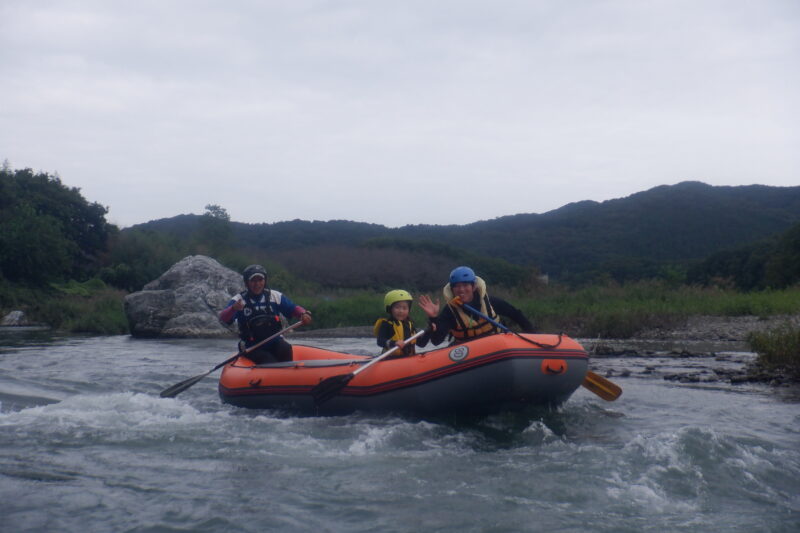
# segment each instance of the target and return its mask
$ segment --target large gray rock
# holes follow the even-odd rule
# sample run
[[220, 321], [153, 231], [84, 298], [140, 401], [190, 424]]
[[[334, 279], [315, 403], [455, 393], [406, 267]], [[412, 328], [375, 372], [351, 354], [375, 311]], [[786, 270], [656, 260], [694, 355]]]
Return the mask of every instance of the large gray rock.
[[14, 310], [5, 315], [0, 323], [0, 326], [7, 327], [22, 327], [30, 325], [23, 311], [18, 310]]
[[198, 255], [185, 257], [157, 279], [144, 286], [143, 290], [126, 296], [124, 306], [131, 334], [138, 337], [229, 337], [235, 334], [235, 327], [227, 327], [218, 320], [218, 315], [233, 295], [244, 290], [241, 274], [223, 266], [212, 258]]

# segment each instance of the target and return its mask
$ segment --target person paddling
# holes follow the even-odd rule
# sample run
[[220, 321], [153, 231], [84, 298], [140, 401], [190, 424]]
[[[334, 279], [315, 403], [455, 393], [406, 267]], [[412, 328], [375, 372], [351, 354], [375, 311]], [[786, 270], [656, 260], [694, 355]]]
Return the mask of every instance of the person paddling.
[[[260, 265], [250, 265], [243, 271], [243, 278], [247, 289], [233, 297], [228, 304], [219, 314], [220, 320], [227, 325], [237, 321], [240, 337], [240, 352], [277, 333], [282, 329], [281, 314], [287, 319], [294, 317], [300, 318], [304, 326], [310, 324], [312, 320], [310, 312], [302, 307], [293, 303], [288, 297], [278, 291], [269, 289], [266, 285], [267, 277], [266, 270]], [[280, 336], [247, 354], [246, 357], [257, 364], [292, 360], [292, 346], [281, 336]]]
[[380, 318], [375, 322], [373, 330], [376, 336], [378, 345], [385, 352], [397, 346], [398, 353], [388, 358], [410, 356], [416, 353], [415, 346], [423, 347], [427, 345], [431, 333], [427, 332], [411, 342], [406, 343], [406, 339], [412, 337], [417, 331], [410, 316], [411, 307], [413, 299], [410, 293], [404, 290], [391, 290], [384, 296], [384, 306], [388, 316]]
[[486, 319], [471, 312], [462, 306], [450, 302], [457, 296], [463, 304], [467, 304], [496, 322], [501, 316], [515, 322], [521, 329], [523, 333], [535, 333], [534, 327], [521, 311], [508, 302], [500, 298], [488, 295], [485, 281], [476, 275], [472, 269], [466, 266], [459, 266], [450, 273], [449, 282], [442, 291], [447, 303], [441, 311], [439, 300], [434, 301], [427, 295], [423, 294], [417, 299], [421, 308], [437, 327], [431, 336], [431, 343], [439, 345], [449, 334], [453, 339], [451, 344], [456, 344], [500, 332], [499, 328]]

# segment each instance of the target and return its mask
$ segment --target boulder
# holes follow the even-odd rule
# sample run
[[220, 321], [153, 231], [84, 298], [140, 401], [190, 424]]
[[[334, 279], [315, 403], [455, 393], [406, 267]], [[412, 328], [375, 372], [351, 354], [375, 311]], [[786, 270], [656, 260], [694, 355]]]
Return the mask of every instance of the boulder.
[[241, 274], [225, 267], [210, 257], [197, 255], [186, 257], [174, 265], [157, 279], [145, 285], [142, 290], [126, 296], [124, 306], [131, 334], [137, 337], [167, 337], [190, 338], [230, 337], [236, 334], [235, 326], [227, 327], [218, 320], [218, 314], [227, 304], [233, 295], [244, 290]]
[[0, 323], [0, 326], [7, 327], [22, 327], [30, 325], [23, 311], [18, 310], [14, 310], [5, 315]]

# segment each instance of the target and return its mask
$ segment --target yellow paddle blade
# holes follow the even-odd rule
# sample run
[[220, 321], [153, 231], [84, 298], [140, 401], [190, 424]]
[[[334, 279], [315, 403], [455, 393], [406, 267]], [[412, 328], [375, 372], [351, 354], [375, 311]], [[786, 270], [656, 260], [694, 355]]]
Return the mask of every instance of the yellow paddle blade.
[[588, 370], [582, 385], [586, 388], [606, 401], [615, 401], [622, 393], [622, 388], [605, 378], [591, 371]]

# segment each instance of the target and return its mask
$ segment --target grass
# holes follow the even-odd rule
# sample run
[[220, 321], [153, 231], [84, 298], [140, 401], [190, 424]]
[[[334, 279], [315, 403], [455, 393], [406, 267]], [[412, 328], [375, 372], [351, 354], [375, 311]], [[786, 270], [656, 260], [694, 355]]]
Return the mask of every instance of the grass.
[[[747, 293], [711, 288], [701, 288], [657, 282], [643, 282], [623, 285], [597, 286], [574, 290], [551, 286], [543, 287], [531, 292], [490, 290], [519, 308], [528, 316], [540, 332], [561, 332], [580, 337], [629, 338], [646, 329], [657, 327], [669, 328], [694, 315], [712, 315], [733, 316], [752, 315], [762, 317], [800, 313], [800, 287]], [[23, 310], [30, 320], [45, 323], [57, 329], [71, 333], [122, 334], [129, 332], [123, 308], [124, 292], [107, 287], [102, 281], [94, 279], [81, 283], [73, 281], [46, 289], [14, 286], [0, 282], [0, 316], [14, 309]], [[372, 326], [377, 318], [386, 315], [383, 306], [383, 292], [347, 290], [332, 291], [324, 293], [298, 290], [290, 295], [295, 302], [312, 311], [314, 318], [313, 329], [363, 326]], [[418, 325], [424, 325], [427, 320], [417, 304], [412, 309], [412, 317]], [[434, 299], [442, 295], [430, 294]]]
[[108, 287], [100, 279], [92, 279], [82, 283], [73, 281], [63, 284], [53, 284], [48, 288], [12, 286], [5, 284], [0, 285], [0, 308], [3, 314], [15, 309], [22, 310], [29, 321], [45, 324], [57, 330], [69, 333], [84, 333], [106, 335], [123, 334], [128, 333], [128, 326], [123, 307], [125, 292]]
[[[557, 287], [543, 287], [534, 292], [498, 291], [493, 293], [506, 299], [524, 312], [541, 332], [565, 332], [573, 336], [616, 338], [629, 338], [646, 329], [658, 327], [669, 328], [681, 323], [690, 316], [699, 315], [744, 316], [751, 315], [762, 317], [800, 313], [800, 287], [776, 291], [745, 292], [693, 287], [654, 282], [644, 282], [622, 286], [598, 286], [577, 290], [569, 290]], [[324, 296], [316, 295], [293, 295], [293, 299], [314, 312], [314, 328], [327, 328], [372, 325], [377, 318], [383, 315], [383, 293], [364, 291], [355, 292], [341, 291]], [[416, 304], [412, 309], [412, 317], [417, 324], [424, 324], [426, 319]]]
[[747, 340], [752, 350], [758, 354], [758, 363], [769, 369], [783, 369], [795, 377], [800, 377], [800, 328], [792, 327], [789, 323], [785, 325], [765, 332], [753, 332], [749, 334]]
[[501, 294], [524, 312], [541, 331], [564, 331], [574, 336], [628, 338], [643, 330], [656, 327], [669, 328], [684, 321], [688, 316], [703, 315], [736, 316], [752, 315], [761, 317], [800, 313], [800, 286], [787, 289], [743, 293], [735, 291], [677, 285], [660, 282], [641, 282], [627, 285], [596, 286], [572, 291], [556, 287], [545, 287], [533, 293], [515, 293]]
[[[293, 301], [312, 311], [314, 320], [312, 327], [316, 329], [362, 326], [373, 326], [377, 319], [387, 315], [383, 306], [384, 294], [367, 291], [341, 291], [321, 296], [317, 295], [309, 296], [293, 296]], [[412, 309], [412, 320], [418, 325], [423, 325], [427, 323], [427, 318], [416, 304]]]

